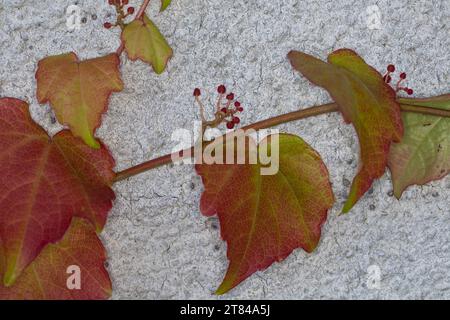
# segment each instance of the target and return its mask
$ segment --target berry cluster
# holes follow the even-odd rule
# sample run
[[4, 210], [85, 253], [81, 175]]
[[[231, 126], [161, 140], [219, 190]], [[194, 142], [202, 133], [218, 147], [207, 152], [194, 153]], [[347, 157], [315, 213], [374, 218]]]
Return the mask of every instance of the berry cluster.
[[[201, 117], [204, 131], [208, 127], [216, 127], [225, 121], [227, 129], [232, 129], [240, 123], [240, 118], [236, 114], [241, 112], [244, 110], [239, 101], [235, 101], [235, 95], [231, 92], [227, 94], [225, 85], [220, 85], [217, 89], [219, 96], [216, 105], [215, 117], [214, 120], [207, 121], [204, 116], [204, 107], [200, 99], [201, 92], [199, 88], [195, 89], [193, 94], [196, 100], [200, 107], [201, 113]], [[225, 97], [226, 101], [222, 102]]]
[[108, 0], [109, 5], [114, 6], [116, 9], [117, 15], [117, 19], [115, 23], [107, 22], [104, 23], [104, 28], [109, 29], [113, 27], [119, 26], [123, 29], [125, 25], [124, 23], [124, 19], [131, 15], [135, 13], [135, 8], [131, 6], [127, 8], [125, 13], [125, 6], [129, 4], [129, 0]]
[[[403, 72], [399, 74], [399, 80], [398, 80], [395, 88], [396, 92], [403, 91], [407, 93], [408, 95], [412, 95], [414, 91], [410, 88], [401, 86], [402, 80], [403, 82], [406, 78], [406, 74], [407, 73]], [[394, 65], [391, 64], [387, 66], [387, 71], [383, 78], [386, 83], [391, 83], [392, 79], [391, 74], [395, 72], [395, 70], [396, 70]]]

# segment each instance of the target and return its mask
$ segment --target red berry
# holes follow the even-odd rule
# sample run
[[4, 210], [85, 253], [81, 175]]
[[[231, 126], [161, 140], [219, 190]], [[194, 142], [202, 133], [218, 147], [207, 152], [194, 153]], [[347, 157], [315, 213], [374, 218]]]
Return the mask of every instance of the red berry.
[[235, 107], [238, 108], [242, 105], [241, 104], [239, 101], [236, 101], [234, 104]]
[[227, 112], [227, 107], [226, 109], [225, 107], [221, 109], [221, 112], [226, 114]]
[[108, 22], [105, 22], [104, 24], [104, 28], [109, 29], [112, 27], [112, 24]]
[[225, 94], [226, 90], [226, 87], [224, 85], [220, 85], [217, 90], [219, 94]]
[[234, 117], [233, 116], [232, 121], [234, 124], [239, 124], [240, 122], [240, 118], [236, 117]]
[[230, 121], [231, 122], [227, 122], [226, 127], [229, 129], [233, 129], [235, 125], [234, 123]]
[[243, 107], [239, 107], [238, 106], [237, 111], [242, 112], [244, 110]]
[[129, 15], [130, 14], [133, 14], [135, 10], [135, 8], [133, 7], [128, 7], [127, 11]]
[[413, 90], [409, 88], [407, 90], [407, 94], [410, 95], [412, 95], [413, 94]]
[[195, 88], [194, 91], [193, 95], [196, 97], [200, 96], [201, 94], [201, 92], [199, 88]]
[[234, 100], [234, 94], [233, 93], [229, 93], [226, 97], [227, 100]]
[[404, 72], [400, 74], [400, 78], [403, 79], [407, 78], [406, 77], [406, 72], [405, 74]]
[[391, 64], [389, 66], [388, 64], [387, 70], [390, 72], [394, 72], [395, 70], [395, 66]]

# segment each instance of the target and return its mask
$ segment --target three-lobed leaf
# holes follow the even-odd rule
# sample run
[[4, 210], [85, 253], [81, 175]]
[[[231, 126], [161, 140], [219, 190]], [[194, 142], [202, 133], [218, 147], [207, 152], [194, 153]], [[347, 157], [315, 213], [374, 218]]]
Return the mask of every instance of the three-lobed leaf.
[[107, 271], [104, 266], [106, 258], [105, 250], [92, 225], [83, 219], [74, 218], [69, 228], [63, 238], [55, 244], [50, 244], [44, 248], [38, 257], [26, 268], [13, 286], [7, 287], [0, 284], [0, 299], [52, 300], [83, 299], [108, 299], [111, 295], [111, 282]]
[[115, 54], [111, 54], [98, 58], [80, 61], [74, 53], [69, 53], [45, 58], [39, 61], [36, 75], [37, 83], [37, 98], [40, 103], [50, 102], [60, 123], [69, 125], [74, 135], [80, 137], [90, 146], [96, 148], [101, 147], [93, 135], [96, 129], [100, 124], [102, 115], [107, 109], [109, 96], [114, 92], [122, 91], [123, 87], [119, 69], [119, 57]]
[[[393, 144], [390, 151], [388, 164], [392, 175], [395, 197], [400, 198], [404, 190], [409, 186], [415, 184], [422, 185], [434, 180], [440, 179], [447, 175], [450, 171], [450, 118], [411, 113], [404, 113], [402, 116], [405, 129], [404, 137], [400, 143]], [[402, 98], [397, 101], [401, 104], [437, 108], [439, 109], [450, 110], [450, 94], [430, 98], [416, 99]]]
[[113, 171], [114, 161], [106, 147], [101, 144], [99, 149], [90, 148], [80, 139], [75, 137], [67, 130], [61, 131], [52, 138], [31, 119], [26, 102], [17, 99], [3, 98], [0, 102], [0, 187], [2, 193], [0, 200], [0, 238], [3, 245], [1, 257], [4, 271], [3, 281], [6, 286], [11, 286], [20, 274], [48, 243], [57, 242], [64, 234], [74, 216], [87, 218], [99, 232], [103, 227], [115, 196], [110, 186], [115, 176]]
[[385, 171], [390, 146], [392, 142], [399, 142], [403, 134], [403, 129], [399, 104], [395, 101], [396, 95], [393, 89], [385, 83], [381, 75], [353, 51], [348, 49], [342, 49], [329, 54], [327, 63], [302, 52], [292, 51], [287, 55], [294, 68], [300, 72], [313, 83], [326, 89], [338, 105], [346, 123], [352, 123], [359, 137], [361, 165], [358, 173], [353, 181], [349, 195], [343, 209], [344, 213], [349, 211], [371, 186], [374, 179], [381, 177]]
[[152, 66], [154, 71], [158, 74], [162, 73], [165, 69], [169, 59], [173, 56], [173, 52], [171, 48], [164, 37], [153, 22], [145, 15], [140, 19], [138, 19], [125, 26], [121, 36], [126, 53], [127, 52], [129, 59], [134, 60], [140, 59]]
[[[222, 237], [228, 244], [227, 256], [230, 262], [226, 275], [216, 294], [222, 294], [233, 288], [256, 271], [265, 269], [276, 261], [282, 261], [295, 249], [300, 247], [311, 253], [319, 242], [322, 225], [326, 219], [328, 211], [334, 203], [334, 198], [330, 184], [327, 170], [318, 153], [298, 137], [280, 133], [278, 145], [273, 145], [274, 136], [264, 139], [257, 148], [257, 152], [260, 156], [262, 148], [269, 150], [273, 159], [279, 158], [279, 170], [273, 175], [262, 175], [261, 170], [264, 166], [260, 160], [255, 164], [216, 164], [196, 164], [196, 171], [202, 178], [205, 190], [201, 198], [200, 209], [205, 216], [219, 215]], [[250, 146], [245, 149], [248, 158]], [[255, 144], [249, 139], [249, 146]]]

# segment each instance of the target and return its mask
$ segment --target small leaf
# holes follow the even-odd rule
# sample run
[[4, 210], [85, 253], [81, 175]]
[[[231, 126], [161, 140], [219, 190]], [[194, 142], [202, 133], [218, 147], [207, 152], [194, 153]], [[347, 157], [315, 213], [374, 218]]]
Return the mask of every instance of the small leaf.
[[347, 213], [372, 185], [374, 179], [379, 178], [384, 174], [391, 142], [399, 142], [403, 133], [400, 110], [394, 90], [385, 83], [381, 75], [354, 52], [348, 49], [340, 49], [329, 55], [327, 63], [301, 52], [291, 51], [288, 56], [293, 67], [300, 72], [313, 83], [326, 89], [332, 98], [339, 106], [345, 121], [353, 124], [358, 135], [360, 144], [360, 156], [362, 164], [357, 175], [354, 179], [349, 196], [343, 208], [343, 213]]
[[153, 69], [157, 74], [161, 74], [165, 69], [169, 59], [173, 56], [173, 52], [165, 39], [153, 22], [145, 15], [144, 15], [142, 20], [135, 20], [125, 27], [122, 33], [122, 40], [129, 58], [134, 61], [138, 59], [142, 60], [148, 64], [152, 65]]
[[[405, 133], [401, 143], [393, 144], [389, 156], [389, 165], [392, 175], [395, 197], [400, 198], [403, 192], [407, 187], [415, 184], [422, 185], [434, 180], [440, 179], [447, 175], [450, 171], [450, 119], [448, 118], [412, 113], [403, 113], [403, 121], [405, 128]], [[399, 99], [399, 104], [438, 108], [446, 110], [450, 110], [450, 94], [430, 98], [418, 99], [413, 99], [405, 98]]]
[[[272, 143], [276, 135], [266, 138], [257, 148], [257, 152], [260, 156], [264, 145], [270, 150], [272, 159], [279, 159], [279, 169], [274, 175], [261, 175], [261, 170], [264, 166], [259, 160], [257, 164], [217, 164], [197, 164], [196, 169], [203, 181], [205, 189], [201, 199], [200, 207], [203, 214], [209, 216], [217, 214], [220, 220], [222, 237], [228, 244], [227, 255], [230, 261], [226, 276], [216, 293], [222, 295], [237, 285], [256, 271], [265, 269], [276, 261], [282, 261], [295, 249], [300, 247], [311, 253], [316, 247], [320, 238], [321, 228], [334, 201], [327, 170], [318, 153], [298, 137], [286, 134], [279, 134], [279, 153], [276, 152], [276, 144]], [[248, 159], [250, 150], [248, 146], [245, 150]], [[255, 145], [250, 139], [248, 145]]]
[[161, 7], [160, 12], [164, 11], [171, 3], [172, 0], [161, 0], [162, 4], [161, 2]]
[[39, 62], [36, 75], [37, 83], [37, 98], [40, 103], [45, 103], [49, 101], [60, 123], [69, 125], [74, 135], [80, 137], [90, 146], [96, 148], [101, 147], [94, 137], [94, 133], [101, 121], [101, 116], [107, 109], [109, 96], [113, 92], [121, 91], [123, 87], [119, 69], [119, 59], [116, 54], [112, 54], [98, 58], [80, 61], [74, 53], [48, 57]]
[[111, 296], [111, 282], [107, 271], [104, 266], [106, 258], [105, 250], [92, 225], [82, 219], [75, 218], [61, 241], [55, 244], [50, 244], [44, 248], [38, 257], [25, 269], [20, 277], [12, 287], [5, 287], [0, 284], [0, 299], [5, 300], [17, 299], [34, 300], [67, 300], [106, 299]]
[[16, 99], [5, 98], [0, 100], [0, 188], [2, 192], [0, 199], [0, 238], [3, 244], [3, 262], [5, 271], [3, 282], [9, 287], [20, 274], [48, 243], [58, 241], [65, 233], [73, 216], [86, 218], [100, 231], [104, 226], [107, 214], [111, 208], [115, 195], [110, 187], [115, 175], [113, 171], [114, 161], [105, 146], [101, 144], [99, 149], [93, 149], [84, 144], [82, 140], [73, 136], [68, 130], [63, 130], [52, 138], [30, 118], [27, 103]]

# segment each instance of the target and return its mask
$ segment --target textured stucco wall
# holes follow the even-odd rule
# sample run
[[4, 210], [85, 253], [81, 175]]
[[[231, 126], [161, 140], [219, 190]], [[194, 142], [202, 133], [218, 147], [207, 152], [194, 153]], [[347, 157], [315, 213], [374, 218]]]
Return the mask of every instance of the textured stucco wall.
[[[349, 1], [187, 0], [175, 0], [166, 12], [157, 15], [159, 5], [155, 1], [148, 11], [174, 49], [175, 55], [164, 74], [158, 77], [142, 62], [131, 63], [124, 56], [122, 68], [125, 90], [113, 97], [98, 134], [110, 148], [120, 169], [169, 152], [175, 144], [169, 138], [176, 128], [191, 128], [198, 115], [192, 99], [192, 89], [197, 86], [204, 88], [213, 99], [215, 85], [223, 82], [237, 93], [246, 108], [243, 122], [248, 123], [304, 107], [329, 101], [327, 94], [292, 71], [285, 57], [289, 49], [298, 49], [324, 58], [332, 50], [343, 47], [353, 48], [380, 71], [390, 62], [407, 72], [417, 96], [435, 95], [449, 92], [450, 1]], [[320, 152], [329, 169], [337, 202], [323, 229], [323, 235], [319, 248], [311, 255], [297, 249], [287, 260], [255, 275], [223, 298], [402, 298], [450, 298], [450, 177], [423, 187], [410, 187], [399, 203], [391, 194], [392, 187], [387, 173], [347, 216], [337, 216], [345, 199], [358, 162], [358, 143], [351, 126], [344, 125], [340, 116], [331, 114], [280, 126], [280, 130], [300, 135]], [[211, 294], [221, 281], [227, 266], [226, 245], [220, 238], [217, 220], [201, 217], [198, 208], [202, 185], [191, 166], [166, 166], [114, 186], [117, 199], [102, 237], [109, 252], [109, 268], [114, 287], [114, 298], [145, 298], [152, 299], [175, 298], [218, 298]], [[53, 123], [49, 106], [39, 106], [36, 100], [34, 74], [38, 60], [46, 56], [74, 50], [82, 58], [94, 57], [114, 51], [119, 46], [118, 33], [105, 30], [102, 25], [114, 11], [104, 1], [0, 0], [0, 96], [12, 96], [30, 101], [34, 119], [54, 134], [60, 127]], [[69, 31], [66, 25], [66, 8], [72, 4], [78, 5], [83, 21], [79, 30]], [[378, 289], [366, 285], [371, 267], [380, 270], [381, 279]], [[369, 5], [377, 5], [381, 14], [380, 24], [368, 19]]]

